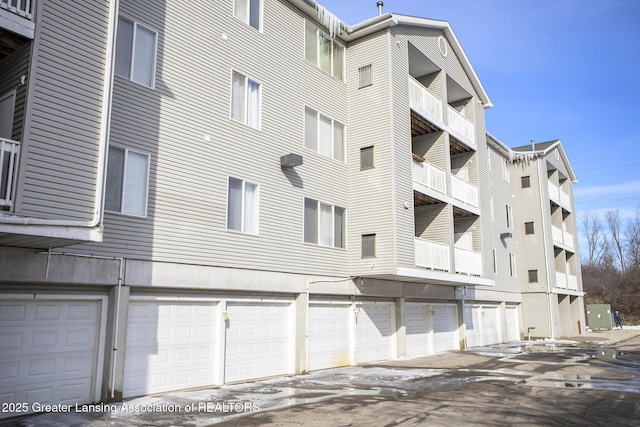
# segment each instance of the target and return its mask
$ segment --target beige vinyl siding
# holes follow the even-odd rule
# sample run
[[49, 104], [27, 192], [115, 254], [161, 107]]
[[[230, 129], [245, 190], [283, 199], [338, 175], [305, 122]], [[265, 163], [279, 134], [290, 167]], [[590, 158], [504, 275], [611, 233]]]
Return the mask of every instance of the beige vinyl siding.
[[449, 207], [445, 204], [434, 204], [436, 205], [419, 206], [415, 208], [415, 231], [416, 237], [430, 240], [447, 245], [451, 243], [451, 237], [449, 217], [450, 213]]
[[31, 88], [30, 117], [27, 140], [22, 154], [25, 165], [23, 169], [22, 194], [18, 201], [20, 215], [52, 219], [89, 220], [93, 217], [96, 189], [100, 181], [97, 175], [97, 166], [102, 114], [102, 100], [107, 50], [109, 2], [82, 2], [61, 0], [54, 2], [42, 2], [38, 12], [38, 27], [36, 33], [38, 48], [37, 62], [31, 65], [30, 73], [35, 73], [35, 82]]
[[[535, 330], [532, 330], [532, 336], [541, 337], [546, 337], [550, 336], [549, 307], [548, 294], [542, 293], [524, 293], [522, 296], [522, 308], [523, 330], [526, 334], [526, 329], [530, 326], [535, 326]], [[554, 294], [549, 295], [555, 301], [555, 305], [557, 308], [557, 296]]]
[[26, 43], [10, 55], [4, 58], [0, 63], [0, 74], [2, 78], [0, 82], [0, 96], [15, 90], [14, 121], [13, 119], [12, 139], [18, 141], [22, 141], [22, 136], [26, 98], [26, 92], [27, 86], [20, 84], [20, 79], [22, 75], [28, 76], [31, 50], [31, 43]]
[[[139, 218], [110, 213], [105, 214], [104, 244], [76, 246], [74, 250], [105, 255], [120, 254], [137, 259], [300, 273], [348, 275], [347, 249], [322, 247], [303, 242], [304, 197], [327, 203], [348, 208], [349, 183], [346, 163], [322, 155], [304, 147], [304, 109], [307, 105], [346, 125], [347, 143], [350, 134], [345, 83], [323, 72], [304, 58], [304, 17], [289, 5], [279, 1], [265, 1], [262, 33], [233, 17], [233, 2], [203, 2], [198, 4], [197, 12], [181, 3], [164, 3], [162, 8], [146, 3], [127, 0], [120, 2], [122, 15], [158, 31], [158, 44], [155, 89], [115, 76], [110, 143], [151, 155], [148, 218]], [[258, 235], [248, 235], [226, 229], [228, 176], [260, 185]], [[231, 79], [233, 70], [261, 83], [261, 125], [259, 130], [230, 119]], [[279, 157], [290, 153], [302, 154], [305, 163], [293, 169], [281, 169]]]
[[413, 152], [423, 157], [428, 162], [445, 171], [447, 170], [447, 159], [449, 155], [447, 151], [447, 145], [445, 141], [445, 136], [444, 132], [435, 132], [417, 136], [412, 138], [412, 142]]
[[[393, 192], [393, 136], [390, 92], [389, 37], [388, 32], [384, 31], [359, 40], [348, 47], [347, 56], [347, 79], [349, 87], [350, 114], [348, 128], [350, 133], [348, 155], [350, 182], [349, 241], [350, 275], [394, 273], [395, 260], [393, 247], [394, 243]], [[376, 259], [361, 259], [360, 242], [362, 234], [376, 234]], [[375, 168], [361, 171], [358, 163], [360, 147], [374, 145]], [[358, 90], [357, 69], [368, 64], [372, 65], [373, 85]], [[376, 266], [372, 272], [372, 265]]]
[[[522, 281], [517, 278], [510, 277], [509, 270], [509, 253], [517, 253], [519, 248], [517, 230], [508, 229], [506, 223], [506, 205], [510, 205], [514, 210], [514, 217], [518, 220], [515, 194], [512, 185], [515, 180], [512, 176], [511, 183], [503, 180], [502, 175], [502, 164], [504, 157], [491, 146], [490, 150], [491, 162], [491, 170], [485, 167], [480, 170], [486, 173], [489, 184], [489, 197], [493, 197], [494, 221], [491, 220], [489, 201], [486, 202], [487, 206], [481, 218], [483, 230], [490, 230], [490, 232], [483, 232], [484, 250], [483, 257], [485, 274], [488, 273], [496, 282], [495, 290], [500, 291], [517, 293], [521, 291], [521, 285]], [[493, 266], [492, 249], [496, 249], [497, 275], [492, 274]], [[500, 234], [512, 232], [512, 237], [506, 237], [503, 241]], [[483, 152], [479, 149], [478, 156]], [[487, 165], [486, 157], [483, 163]], [[520, 264], [518, 255], [517, 264]], [[486, 156], [486, 147], [484, 152]]]

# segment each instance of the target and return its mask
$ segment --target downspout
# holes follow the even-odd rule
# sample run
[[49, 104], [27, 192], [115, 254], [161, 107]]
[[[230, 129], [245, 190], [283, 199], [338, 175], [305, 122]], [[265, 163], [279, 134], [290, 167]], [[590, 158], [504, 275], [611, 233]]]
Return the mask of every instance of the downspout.
[[0, 216], [0, 224], [29, 225], [83, 227], [93, 228], [102, 223], [103, 211], [103, 197], [106, 179], [105, 172], [107, 147], [109, 135], [113, 81], [113, 72], [115, 52], [115, 36], [117, 21], [117, 14], [119, 6], [119, 0], [113, 0], [110, 6], [107, 45], [107, 52], [105, 60], [104, 79], [102, 102], [102, 113], [100, 128], [100, 134], [98, 154], [97, 180], [96, 191], [94, 201], [94, 210], [92, 219], [88, 221], [60, 220], [53, 220], [38, 218], [6, 217]]
[[[538, 164], [538, 179], [540, 191], [540, 203], [542, 227], [543, 233], [542, 232], [543, 238], [544, 256], [547, 281], [547, 299], [549, 308], [550, 338], [555, 340], [555, 331], [553, 317], [553, 307], [551, 299], [551, 281], [548, 257], [548, 235], [546, 225], [544, 208], [545, 206], [545, 201], [543, 196], [542, 177], [542, 160], [540, 160]], [[547, 200], [546, 204], [548, 204]]]
[[115, 399], [115, 391], [116, 371], [117, 363], [118, 341], [118, 335], [121, 299], [121, 290], [124, 279], [124, 258], [116, 258], [120, 261], [120, 265], [117, 283], [116, 309], [114, 321], [114, 330], [113, 339], [112, 358], [111, 393], [111, 398]]

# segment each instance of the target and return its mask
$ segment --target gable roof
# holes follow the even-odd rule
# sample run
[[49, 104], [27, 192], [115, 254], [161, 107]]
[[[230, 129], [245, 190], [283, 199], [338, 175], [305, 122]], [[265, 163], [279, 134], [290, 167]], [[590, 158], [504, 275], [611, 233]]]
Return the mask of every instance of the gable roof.
[[471, 83], [483, 104], [484, 108], [491, 108], [493, 105], [473, 67], [449, 23], [444, 21], [391, 13], [379, 15], [352, 26], [346, 24], [314, 0], [288, 0], [295, 6], [322, 25], [329, 29], [330, 33], [347, 42], [356, 40], [381, 30], [398, 25], [404, 25], [436, 29], [442, 31], [458, 58]]

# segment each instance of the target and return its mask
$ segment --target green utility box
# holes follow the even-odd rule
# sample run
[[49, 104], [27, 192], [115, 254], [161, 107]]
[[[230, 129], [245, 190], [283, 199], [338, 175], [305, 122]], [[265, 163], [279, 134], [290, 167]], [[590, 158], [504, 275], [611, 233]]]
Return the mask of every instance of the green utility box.
[[594, 330], [611, 330], [614, 326], [613, 315], [609, 304], [591, 304], [586, 306], [587, 312], [587, 319], [588, 327]]

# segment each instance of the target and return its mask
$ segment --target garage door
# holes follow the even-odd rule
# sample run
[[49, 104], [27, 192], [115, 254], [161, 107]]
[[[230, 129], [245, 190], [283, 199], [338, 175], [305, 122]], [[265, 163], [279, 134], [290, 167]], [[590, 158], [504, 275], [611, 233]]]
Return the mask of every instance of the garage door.
[[406, 315], [405, 319], [406, 327], [406, 354], [409, 356], [414, 356], [428, 354], [432, 352], [431, 347], [431, 331], [429, 318], [431, 309], [428, 304], [415, 303], [406, 305], [405, 311]]
[[216, 350], [215, 336], [216, 320], [216, 303], [212, 301], [145, 300], [132, 298], [129, 308], [123, 396], [130, 397], [190, 388], [214, 385], [215, 381], [214, 369]]
[[387, 360], [394, 357], [393, 333], [395, 330], [395, 325], [392, 319], [393, 312], [391, 304], [383, 304], [371, 305], [363, 304], [358, 307], [358, 316], [356, 320], [356, 359], [357, 363], [361, 363], [382, 360]]
[[308, 370], [324, 369], [351, 365], [352, 348], [351, 343], [352, 327], [355, 318], [351, 304], [310, 303], [308, 318], [309, 331]]
[[490, 305], [483, 305], [483, 345], [490, 345], [500, 343], [502, 342], [501, 324], [498, 306]]
[[227, 305], [228, 317], [226, 333], [225, 383], [289, 374], [293, 373], [293, 355], [292, 342], [293, 327], [290, 303], [247, 303], [229, 302]]
[[482, 339], [482, 305], [466, 305], [464, 311], [466, 342], [466, 347], [475, 347], [482, 346], [483, 342]]
[[[98, 399], [97, 389], [101, 380], [99, 361], [102, 348], [99, 344], [101, 335], [100, 325], [103, 314], [101, 308], [106, 299], [96, 300], [36, 300], [5, 299], [0, 304], [0, 403], [16, 403], [69, 404], [93, 402]], [[0, 413], [1, 417], [15, 414]]]
[[457, 330], [458, 326], [457, 315], [457, 307], [454, 305], [436, 305], [431, 305], [433, 324], [433, 333], [434, 353], [460, 349], [459, 340]]
[[520, 332], [520, 325], [518, 311], [518, 307], [514, 306], [506, 306], [505, 314], [507, 341], [511, 342], [514, 341], [518, 341], [521, 339]]

